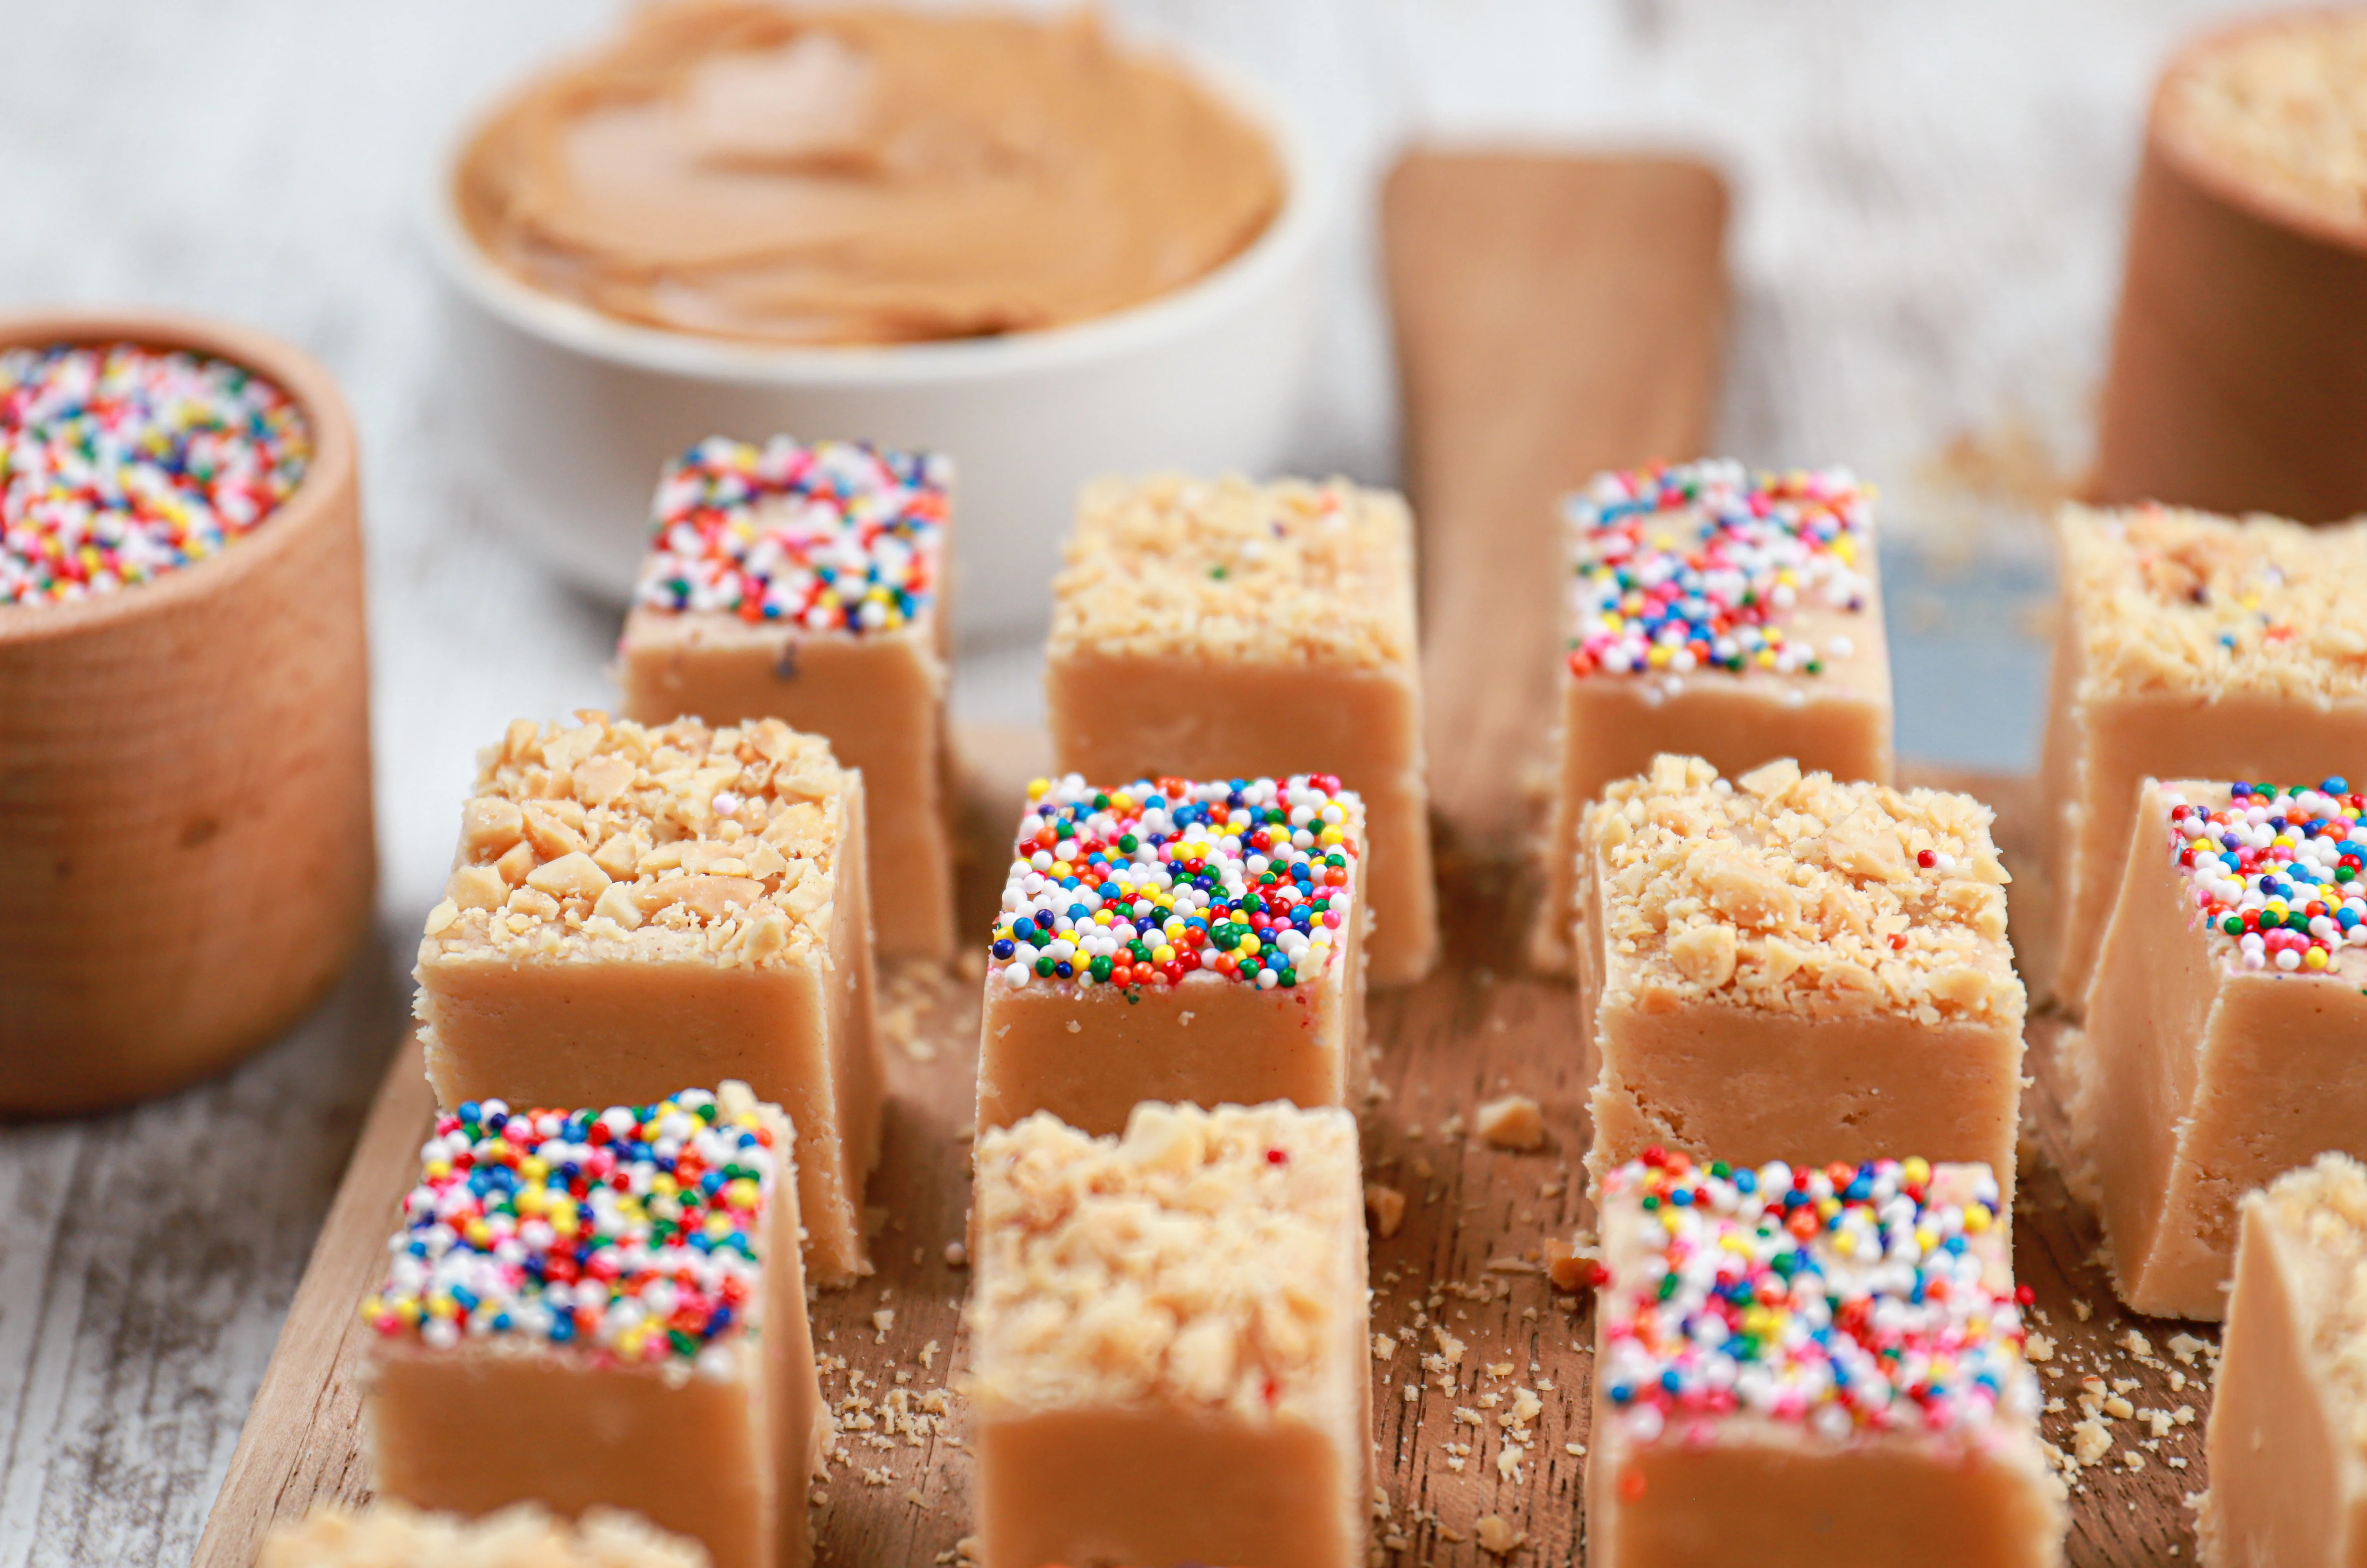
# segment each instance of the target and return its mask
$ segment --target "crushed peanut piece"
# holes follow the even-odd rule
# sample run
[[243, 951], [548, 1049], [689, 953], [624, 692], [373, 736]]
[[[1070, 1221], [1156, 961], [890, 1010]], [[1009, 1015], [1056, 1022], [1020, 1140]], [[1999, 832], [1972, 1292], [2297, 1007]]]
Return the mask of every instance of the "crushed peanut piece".
[[1533, 1151], [1542, 1146], [1546, 1137], [1542, 1112], [1536, 1101], [1523, 1095], [1511, 1095], [1481, 1104], [1475, 1112], [1475, 1123], [1482, 1140], [1492, 1146], [1506, 1150]]

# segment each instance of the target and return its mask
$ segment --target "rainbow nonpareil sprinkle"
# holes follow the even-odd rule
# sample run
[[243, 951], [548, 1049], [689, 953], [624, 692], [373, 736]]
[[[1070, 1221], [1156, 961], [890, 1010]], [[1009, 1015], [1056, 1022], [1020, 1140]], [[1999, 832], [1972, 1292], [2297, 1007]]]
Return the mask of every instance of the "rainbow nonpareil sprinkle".
[[1874, 590], [1860, 561], [1873, 535], [1873, 494], [1840, 469], [1752, 476], [1738, 461], [1706, 460], [1603, 474], [1564, 504], [1576, 563], [1569, 667], [1575, 675], [1685, 674], [1708, 669], [1817, 675], [1856, 651], [1846, 634], [1818, 646], [1793, 631], [1794, 612], [1804, 604], [1840, 613], [1862, 612]]
[[1164, 778], [1103, 790], [1074, 776], [1032, 783], [991, 946], [993, 971], [1008, 984], [1172, 986], [1197, 971], [1269, 990], [1315, 983], [1342, 957], [1353, 912], [1356, 867], [1364, 851], [1350, 824], [1356, 798], [1328, 775], [1206, 782]]
[[294, 494], [311, 460], [311, 437], [301, 411], [286, 392], [240, 365], [192, 353], [119, 344], [0, 349], [0, 606], [67, 603], [135, 585], [210, 558], [259, 526]]
[[1671, 1427], [1742, 1412], [1800, 1424], [1831, 1440], [1860, 1431], [1945, 1431], [1984, 1427], [1999, 1408], [2034, 1416], [2039, 1393], [2022, 1352], [2027, 1293], [1989, 1272], [1975, 1240], [2004, 1225], [1998, 1186], [1985, 1165], [1934, 1168], [1920, 1158], [1795, 1169], [1780, 1162], [1740, 1169], [1656, 1150], [1605, 1175], [1603, 1210], [1634, 1209], [1643, 1252], [1629, 1278], [1598, 1273], [1607, 1341], [1600, 1385], [1632, 1437], [1649, 1442]]
[[2320, 973], [2341, 967], [2344, 949], [2367, 941], [2367, 892], [2361, 880], [2367, 863], [2367, 799], [2350, 790], [2347, 779], [2331, 776], [2315, 789], [2234, 781], [2225, 805], [2210, 805], [2168, 790], [2169, 853], [2190, 880], [2192, 897], [2203, 921], [2235, 942], [2242, 967], [2287, 973]]
[[648, 1107], [511, 1112], [501, 1100], [465, 1103], [440, 1119], [422, 1152], [423, 1177], [407, 1198], [384, 1284], [361, 1304], [362, 1317], [382, 1335], [448, 1350], [469, 1338], [497, 1338], [569, 1348], [621, 1363], [683, 1361], [719, 1376], [733, 1370], [735, 1335], [760, 1285], [767, 1218], [779, 1168], [773, 1131], [749, 1105], [732, 1108], [696, 1089]]
[[808, 447], [784, 436], [757, 446], [718, 437], [701, 442], [666, 468], [656, 494], [652, 552], [643, 566], [637, 602], [664, 610], [729, 612], [751, 622], [781, 622], [812, 631], [877, 632], [908, 625], [928, 612], [937, 592], [951, 480], [951, 461], [940, 454], [891, 451], [859, 443], [825, 440]]

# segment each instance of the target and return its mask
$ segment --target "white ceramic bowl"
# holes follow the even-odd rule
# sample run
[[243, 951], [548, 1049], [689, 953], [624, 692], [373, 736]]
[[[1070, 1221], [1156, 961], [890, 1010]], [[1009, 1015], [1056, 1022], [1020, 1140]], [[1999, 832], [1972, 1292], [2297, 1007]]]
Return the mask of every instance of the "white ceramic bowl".
[[1330, 206], [1321, 175], [1290, 121], [1223, 72], [1195, 64], [1198, 76], [1268, 131], [1284, 163], [1286, 188], [1281, 211], [1250, 247], [1194, 284], [1145, 304], [1071, 326], [995, 338], [865, 347], [788, 348], [742, 344], [628, 324], [528, 286], [492, 263], [467, 234], [451, 200], [455, 153], [443, 163], [427, 207], [430, 246], [457, 298], [449, 333], [458, 464], [508, 527], [563, 580], [616, 602], [628, 597], [646, 540], [651, 500], [663, 462], [708, 435], [858, 438], [948, 452], [956, 465], [954, 615], [963, 642], [990, 643], [1040, 632], [1048, 617], [1049, 585], [1080, 483], [1097, 475], [1162, 470], [1269, 473], [1286, 460], [1313, 353], [1319, 267]]

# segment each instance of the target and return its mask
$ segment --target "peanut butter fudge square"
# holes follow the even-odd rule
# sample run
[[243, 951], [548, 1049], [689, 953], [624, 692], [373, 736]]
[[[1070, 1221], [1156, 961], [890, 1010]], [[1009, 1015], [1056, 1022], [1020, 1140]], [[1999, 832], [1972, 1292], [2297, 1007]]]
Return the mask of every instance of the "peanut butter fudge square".
[[624, 1508], [703, 1544], [719, 1568], [800, 1568], [810, 1561], [805, 1492], [826, 1427], [807, 1319], [792, 1126], [778, 1109], [731, 1081], [716, 1093], [687, 1090], [640, 1107], [513, 1112], [499, 1100], [466, 1104], [439, 1119], [393, 1240], [385, 1280], [360, 1309], [370, 1328], [368, 1423], [379, 1495], [473, 1517], [527, 1501], [570, 1517], [597, 1507]]
[[947, 673], [945, 587], [950, 460], [833, 440], [804, 446], [783, 435], [760, 447], [714, 437], [667, 466], [655, 498], [654, 541], [617, 649], [627, 716], [654, 725], [690, 714], [718, 724], [770, 717], [828, 740], [842, 765], [862, 771], [869, 811], [868, 865], [878, 949], [883, 956], [945, 960], [953, 948], [953, 889], [945, 709]]
[[1356, 1121], [1345, 1109], [1141, 1105], [1120, 1137], [1089, 1138], [1043, 1113], [979, 1139], [970, 1399], [979, 1463], [976, 1501], [982, 1568], [1209, 1562], [1235, 1568], [1363, 1568], [1372, 1480], [1367, 1274]]
[[1579, 1017], [1595, 1130], [1588, 1167], [1597, 1176], [1656, 1146], [1738, 1160], [1864, 1161], [1904, 1147], [1989, 1165], [2010, 1186], [2016, 1146], [2025, 1001], [2006, 934], [2005, 872], [1989, 835], [1990, 810], [1965, 795], [1847, 783], [1779, 761], [1728, 782], [1703, 759], [1661, 756], [1646, 777], [1614, 783], [1586, 813], [1581, 832]]
[[1410, 515], [1398, 495], [1334, 482], [1197, 480], [1169, 475], [1133, 483], [1105, 482], [1085, 490], [1056, 593], [1046, 685], [1058, 769], [1104, 780], [1165, 775], [1208, 779], [1331, 773], [1364, 800], [1371, 832], [1367, 948], [1376, 984], [1418, 980], [1435, 961], [1438, 943], [1418, 667]]
[[1548, 843], [1548, 892], [1534, 955], [1543, 968], [1565, 969], [1580, 814], [1611, 781], [1644, 772], [1657, 754], [1699, 755], [1731, 775], [1784, 756], [1846, 780], [1892, 782], [1892, 696], [1874, 542], [1873, 494], [1843, 471], [1751, 475], [1737, 461], [1718, 460], [1603, 474], [1566, 505], [1574, 574], [1570, 586], [1569, 643], [1562, 672], [1559, 778]]
[[2061, 1562], [2066, 1522], [2059, 1487], [2041, 1459], [2038, 1382], [2023, 1355], [2025, 1292], [2013, 1286], [2003, 1194], [1987, 1166], [1885, 1159], [1818, 1168], [1772, 1162], [1756, 1169], [1670, 1154], [1618, 1165], [1603, 1181], [1592, 1449], [1587, 1478], [1588, 1561], [1599, 1568], [1721, 1568], [1735, 1562], [1807, 1568], [2047, 1568]]
[[2310, 528], [2259, 516], [2241, 520], [2151, 506], [2105, 512], [2069, 506], [2058, 520], [2062, 598], [2041, 778], [2050, 810], [2053, 930], [2031, 948], [2044, 960], [2037, 984], [2074, 1008], [2082, 1008], [2132, 838], [2142, 780], [2154, 778], [2317, 778], [2334, 760], [2367, 752], [2367, 526]]
[[2209, 1487], [2200, 1512], [2202, 1559], [2208, 1568], [2353, 1568], [2367, 1563], [2367, 1168], [2339, 1153], [2328, 1153], [2243, 1198], [2235, 1282], [2205, 1442]]
[[589, 1508], [575, 1525], [558, 1519], [538, 1505], [521, 1503], [476, 1520], [419, 1510], [391, 1499], [357, 1512], [318, 1507], [300, 1522], [277, 1524], [262, 1546], [255, 1568], [711, 1568], [712, 1558], [697, 1541], [657, 1529], [635, 1515], [610, 1508]]
[[416, 970], [429, 1076], [444, 1107], [492, 1097], [543, 1105], [646, 1103], [682, 1085], [740, 1078], [789, 1110], [802, 1139], [798, 1158], [810, 1271], [825, 1284], [866, 1272], [859, 1215], [864, 1179], [878, 1161], [885, 1068], [875, 1034], [862, 778], [834, 762], [827, 743], [771, 720], [714, 730], [691, 720], [652, 728], [585, 711], [572, 728], [515, 722], [502, 743], [484, 753], [446, 897], [429, 915]]
[[1358, 798], [1330, 775], [1200, 783], [1168, 778], [1101, 790], [1074, 776], [1031, 785], [989, 952], [981, 1028], [977, 1127], [1004, 1127], [1042, 1109], [1092, 1134], [1120, 1132], [1138, 1101], [1355, 1106], [1367, 1075], [1364, 1038], [1364, 815]]
[[2146, 783], [2119, 903], [2108, 928], [2082, 1036], [2070, 1046], [2072, 1131], [2100, 1206], [2118, 1291], [2144, 1313], [2209, 1319], [2222, 1317], [2236, 1249], [2237, 1203], [2243, 1193], [2328, 1149], [2367, 1155], [2367, 800], [2332, 777], [2315, 789], [2204, 782]]

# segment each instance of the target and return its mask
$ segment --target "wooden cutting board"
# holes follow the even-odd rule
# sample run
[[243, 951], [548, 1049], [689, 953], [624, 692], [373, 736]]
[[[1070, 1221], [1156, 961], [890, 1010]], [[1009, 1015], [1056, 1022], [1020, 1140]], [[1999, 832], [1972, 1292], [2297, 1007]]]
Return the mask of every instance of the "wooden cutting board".
[[[1555, 495], [1596, 466], [1699, 449], [1711, 425], [1725, 287], [1720, 251], [1725, 197], [1714, 175], [1679, 162], [1422, 156], [1409, 159], [1389, 184], [1385, 216], [1406, 373], [1415, 490], [1424, 505], [1433, 776], [1439, 780], [1446, 960], [1422, 985], [1374, 994], [1368, 1013], [1382, 1096], [1366, 1119], [1368, 1176], [1406, 1194], [1403, 1229], [1373, 1245], [1376, 1331], [1410, 1330], [1418, 1308], [1466, 1344], [1463, 1390], [1402, 1394], [1432, 1337], [1373, 1367], [1381, 1476], [1390, 1506], [1375, 1537], [1399, 1568], [1497, 1568], [1474, 1540], [1478, 1519], [1494, 1514], [1524, 1537], [1512, 1568], [1578, 1564], [1591, 1322], [1557, 1301], [1535, 1263], [1540, 1245], [1581, 1223], [1579, 1084], [1569, 987], [1519, 971], [1535, 881], [1523, 855], [1535, 805], [1519, 779], [1550, 721]], [[432, 1115], [415, 1043], [398, 1051], [298, 1294], [198, 1552], [197, 1568], [246, 1568], [267, 1525], [324, 1501], [360, 1503], [369, 1493], [359, 1428], [357, 1302], [375, 1279]], [[968, 1278], [944, 1254], [963, 1233], [979, 995], [975, 978], [890, 975], [882, 1006], [893, 1096], [883, 1168], [871, 1186], [878, 1276], [816, 1305], [819, 1348], [868, 1381], [857, 1395], [877, 1403], [902, 1373], [915, 1391], [946, 1387], [963, 1365], [959, 1310]], [[2094, 1231], [2044, 1165], [2025, 1175], [2015, 1255], [2056, 1349], [2046, 1390], [2074, 1407], [2047, 1418], [2048, 1435], [2067, 1449], [2081, 1376], [2130, 1380], [2133, 1406], [2194, 1412], [2129, 1471], [2116, 1463], [2084, 1472], [2069, 1557], [2078, 1566], [2193, 1560], [2186, 1492], [2199, 1490], [2205, 1369], [2168, 1359], [2169, 1324], [2124, 1317], [2093, 1259]], [[813, 1515], [826, 1563], [920, 1567], [952, 1562], [968, 1528], [971, 1468], [956, 1402], [949, 1430], [888, 1437], [863, 1407]], [[1048, 755], [1040, 735], [964, 731], [962, 910], [972, 929], [987, 928], [1023, 784]], [[1482, 1100], [1515, 1089], [1544, 1104], [1551, 1136], [1541, 1153], [1504, 1153], [1450, 1130]], [[1965, 789], [1994, 803], [2009, 864], [2032, 865], [2037, 818], [2027, 780], [1922, 773], [1919, 781]], [[1500, 1472], [1497, 1413], [1515, 1384], [1539, 1392], [1544, 1406], [1513, 1481]], [[2043, 1075], [2033, 1124], [2049, 1137], [2061, 1126], [2051, 1080]], [[2149, 1336], [2149, 1367], [2117, 1347], [2132, 1327]], [[2115, 1460], [2140, 1439], [2137, 1422], [2113, 1422]], [[824, 1385], [834, 1403], [857, 1393], [834, 1368]]]

